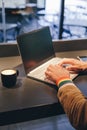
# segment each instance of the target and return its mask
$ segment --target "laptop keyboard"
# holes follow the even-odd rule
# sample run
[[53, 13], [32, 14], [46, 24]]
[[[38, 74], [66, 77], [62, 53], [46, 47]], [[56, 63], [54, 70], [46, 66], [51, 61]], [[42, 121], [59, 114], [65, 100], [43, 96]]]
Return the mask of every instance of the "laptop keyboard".
[[[56, 57], [43, 64], [38, 67], [30, 72], [28, 75], [29, 76], [42, 80], [48, 82], [52, 84], [53, 84], [55, 83], [51, 81], [47, 79], [46, 80], [45, 72], [47, 68], [50, 64], [53, 64], [54, 65], [59, 63], [61, 59], [62, 61], [62, 58], [61, 58]], [[72, 74], [70, 75], [71, 79], [73, 79], [78, 75], [76, 74]]]
[[58, 64], [58, 62], [62, 59], [60, 58], [56, 57], [52, 59], [45, 63], [41, 65], [35, 69], [31, 71], [29, 75], [39, 78], [42, 80], [46, 79], [45, 74], [45, 72], [47, 68], [50, 64]]

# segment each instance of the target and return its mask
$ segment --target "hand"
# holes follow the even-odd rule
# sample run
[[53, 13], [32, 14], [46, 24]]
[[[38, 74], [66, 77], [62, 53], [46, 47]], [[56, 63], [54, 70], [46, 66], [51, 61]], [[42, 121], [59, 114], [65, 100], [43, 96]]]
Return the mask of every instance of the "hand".
[[69, 71], [68, 71], [63, 67], [59, 65], [52, 65], [48, 66], [48, 67], [45, 73], [45, 74], [47, 78], [47, 79], [51, 80], [56, 83], [57, 79], [60, 78], [65, 77], [69, 77], [70, 79], [70, 75]]
[[[73, 58], [65, 58], [59, 63], [60, 66], [64, 66], [64, 65], [67, 65], [66, 67], [67, 70], [72, 71], [73, 73], [79, 73], [79, 72], [86, 71], [87, 70], [87, 62], [84, 62], [84, 61], [80, 61], [81, 60], [73, 59]], [[67, 64], [68, 64], [68, 65]]]

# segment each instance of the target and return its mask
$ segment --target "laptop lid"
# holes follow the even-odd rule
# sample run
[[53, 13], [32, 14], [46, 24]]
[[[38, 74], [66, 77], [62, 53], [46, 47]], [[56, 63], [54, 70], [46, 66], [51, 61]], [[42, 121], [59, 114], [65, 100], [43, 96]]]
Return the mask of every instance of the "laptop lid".
[[54, 50], [53, 46], [52, 39], [50, 32], [50, 30], [48, 26], [32, 31], [18, 36], [17, 39], [19, 51], [22, 58], [25, 70], [26, 74], [27, 73], [39, 65], [43, 63], [49, 59], [55, 56]]

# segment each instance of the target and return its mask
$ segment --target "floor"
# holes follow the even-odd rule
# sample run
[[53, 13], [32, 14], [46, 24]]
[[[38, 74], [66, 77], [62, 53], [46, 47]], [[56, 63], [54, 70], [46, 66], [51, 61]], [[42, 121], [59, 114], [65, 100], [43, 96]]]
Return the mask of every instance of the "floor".
[[41, 119], [30, 121], [25, 122], [21, 123], [13, 124], [5, 126], [0, 126], [0, 130], [75, 130], [70, 124], [66, 115], [65, 114], [63, 115], [55, 116]]

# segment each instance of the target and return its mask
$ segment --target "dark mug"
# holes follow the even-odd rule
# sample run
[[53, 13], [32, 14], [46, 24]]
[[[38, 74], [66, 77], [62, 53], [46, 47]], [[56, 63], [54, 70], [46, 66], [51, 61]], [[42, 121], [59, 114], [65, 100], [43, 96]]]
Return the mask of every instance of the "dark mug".
[[5, 69], [1, 71], [1, 77], [2, 85], [9, 88], [10, 87], [12, 87], [16, 85], [17, 77], [19, 73], [18, 70], [12, 69]]

